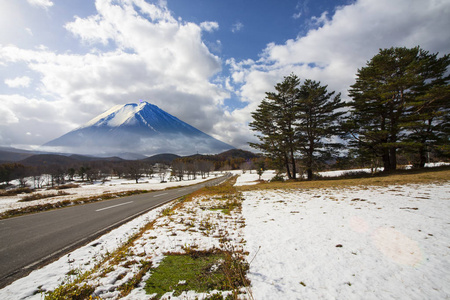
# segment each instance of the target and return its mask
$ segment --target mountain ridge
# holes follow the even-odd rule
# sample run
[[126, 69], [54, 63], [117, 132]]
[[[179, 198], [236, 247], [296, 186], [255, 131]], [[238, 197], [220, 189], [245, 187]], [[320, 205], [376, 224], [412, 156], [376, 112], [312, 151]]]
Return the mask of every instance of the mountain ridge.
[[160, 109], [155, 105], [145, 102], [138, 104], [132, 103], [121, 105], [117, 105], [99, 115], [77, 128], [43, 145], [41, 149], [57, 152], [64, 152], [102, 156], [114, 156], [120, 153], [134, 153], [149, 156], [162, 153], [171, 153], [179, 155], [187, 155], [195, 153], [215, 154], [235, 148], [234, 147], [216, 139]]

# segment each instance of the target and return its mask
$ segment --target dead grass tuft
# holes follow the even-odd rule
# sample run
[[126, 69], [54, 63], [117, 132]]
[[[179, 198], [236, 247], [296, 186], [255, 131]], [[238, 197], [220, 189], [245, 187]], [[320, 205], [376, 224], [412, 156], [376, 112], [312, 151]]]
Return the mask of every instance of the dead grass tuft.
[[25, 196], [18, 202], [26, 202], [30, 201], [37, 200], [54, 197], [66, 195], [68, 195], [70, 194], [61, 190], [55, 193], [47, 193], [45, 194], [37, 193], [26, 196]]

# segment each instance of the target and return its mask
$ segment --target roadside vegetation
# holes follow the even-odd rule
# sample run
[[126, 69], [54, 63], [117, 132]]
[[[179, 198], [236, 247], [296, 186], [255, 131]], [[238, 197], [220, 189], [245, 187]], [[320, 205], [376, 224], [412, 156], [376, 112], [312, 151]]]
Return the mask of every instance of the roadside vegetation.
[[22, 199], [18, 201], [21, 202], [25, 202], [37, 200], [54, 197], [68, 195], [70, 194], [61, 190], [57, 192], [46, 193], [44, 194], [40, 193], [36, 193], [32, 194], [22, 197]]

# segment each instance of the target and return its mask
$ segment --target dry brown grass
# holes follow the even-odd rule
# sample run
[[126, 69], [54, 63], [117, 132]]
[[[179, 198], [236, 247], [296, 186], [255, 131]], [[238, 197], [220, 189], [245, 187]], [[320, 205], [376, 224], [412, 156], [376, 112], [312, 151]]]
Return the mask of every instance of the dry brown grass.
[[237, 188], [241, 191], [245, 191], [267, 189], [300, 189], [323, 188], [334, 188], [354, 186], [381, 186], [394, 185], [415, 184], [438, 183], [442, 183], [450, 181], [450, 167], [444, 167], [442, 168], [438, 168], [421, 170], [401, 171], [391, 174], [381, 174], [370, 177], [350, 179], [331, 179], [311, 181], [291, 181], [283, 182], [263, 183], [255, 185], [241, 186]]

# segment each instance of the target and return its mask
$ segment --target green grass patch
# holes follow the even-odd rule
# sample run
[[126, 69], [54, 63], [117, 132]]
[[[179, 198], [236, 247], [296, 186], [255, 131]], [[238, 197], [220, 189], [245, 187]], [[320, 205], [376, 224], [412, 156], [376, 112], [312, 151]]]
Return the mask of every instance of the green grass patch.
[[155, 299], [160, 299], [165, 293], [174, 291], [173, 296], [179, 296], [184, 291], [208, 292], [213, 290], [226, 291], [233, 291], [233, 294], [237, 295], [239, 289], [249, 285], [249, 282], [245, 275], [248, 269], [248, 265], [245, 261], [242, 256], [230, 252], [217, 250], [211, 251], [201, 251], [189, 250], [187, 254], [168, 254], [157, 268], [153, 269], [150, 278], [146, 281], [145, 289], [148, 294], [156, 294]]
[[222, 211], [222, 213], [226, 214], [230, 214], [230, 212], [237, 208], [241, 208], [242, 204], [242, 202], [239, 197], [239, 199], [236, 198], [239, 196], [235, 196], [235, 198], [229, 200], [221, 204], [211, 207], [210, 210], [214, 211], [218, 211], [218, 210]]

